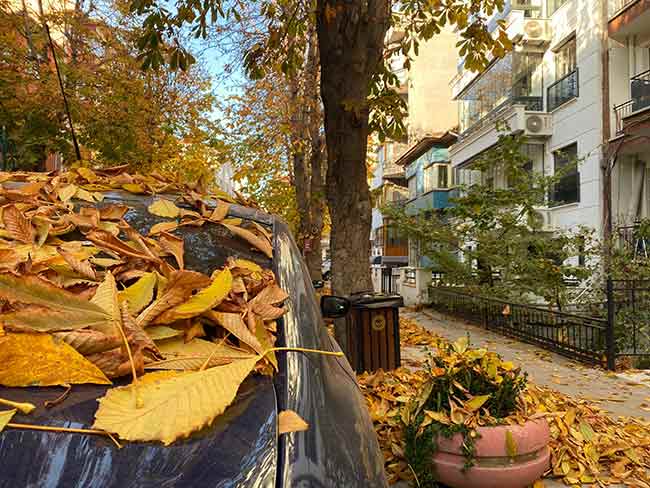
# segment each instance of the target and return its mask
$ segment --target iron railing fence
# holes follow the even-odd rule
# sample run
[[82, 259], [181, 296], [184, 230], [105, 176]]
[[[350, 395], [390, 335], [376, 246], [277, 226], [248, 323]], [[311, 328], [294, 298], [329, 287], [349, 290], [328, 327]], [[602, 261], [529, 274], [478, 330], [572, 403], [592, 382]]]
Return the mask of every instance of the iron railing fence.
[[454, 289], [431, 287], [430, 292], [431, 307], [440, 312], [459, 317], [497, 332], [526, 342], [535, 344], [573, 359], [589, 363], [601, 363], [606, 356], [607, 346], [607, 320], [605, 319], [566, 313], [529, 305], [519, 304], [503, 300], [472, 295]]
[[631, 96], [630, 100], [618, 105], [614, 105], [614, 110], [616, 122], [616, 135], [624, 133], [624, 119], [636, 112], [650, 107], [650, 69], [630, 78], [630, 92]]
[[611, 279], [608, 284], [606, 292], [608, 308], [608, 313], [611, 317], [615, 342], [615, 352], [617, 357], [645, 357], [650, 358], [650, 279]]

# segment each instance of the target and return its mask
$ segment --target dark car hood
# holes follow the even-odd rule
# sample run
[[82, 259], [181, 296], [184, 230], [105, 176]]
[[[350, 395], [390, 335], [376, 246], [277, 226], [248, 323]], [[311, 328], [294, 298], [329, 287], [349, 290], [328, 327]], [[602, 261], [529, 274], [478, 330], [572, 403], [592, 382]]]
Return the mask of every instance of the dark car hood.
[[[94, 435], [44, 432], [29, 430], [7, 429], [0, 434], [0, 488], [107, 487], [248, 487], [275, 487], [277, 459], [276, 400], [272, 380], [267, 377], [254, 377], [248, 379], [242, 386], [235, 402], [213, 425], [188, 438], [166, 447], [159, 443], [124, 443], [122, 449], [118, 449], [108, 438]], [[106, 387], [83, 385], [74, 387], [69, 397], [61, 404], [48, 410], [43, 407], [43, 401], [55, 399], [62, 392], [61, 388], [0, 388], [0, 397], [20, 401], [29, 401], [39, 407], [31, 415], [15, 415], [13, 422], [76, 428], [90, 428], [97, 405], [96, 397], [103, 395]]]

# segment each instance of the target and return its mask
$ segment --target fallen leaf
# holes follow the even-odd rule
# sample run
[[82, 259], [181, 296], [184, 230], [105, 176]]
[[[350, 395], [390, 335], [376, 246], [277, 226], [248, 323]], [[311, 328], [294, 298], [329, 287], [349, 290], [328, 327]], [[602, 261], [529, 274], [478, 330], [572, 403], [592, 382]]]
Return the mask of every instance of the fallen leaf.
[[221, 326], [242, 342], [247, 345], [260, 354], [264, 354], [264, 350], [257, 337], [251, 332], [243, 321], [241, 315], [237, 313], [232, 313], [220, 312], [209, 310], [204, 313], [204, 316]]
[[118, 295], [120, 300], [125, 300], [127, 301], [130, 313], [136, 314], [142, 311], [146, 306], [150, 304], [153, 298], [155, 286], [157, 282], [157, 278], [155, 273], [146, 273], [133, 284], [124, 290], [120, 291]]
[[278, 415], [278, 435], [294, 432], [306, 431], [309, 427], [309, 424], [293, 410], [283, 410]]
[[223, 225], [232, 233], [242, 238], [262, 252], [269, 258], [273, 258], [273, 250], [271, 244], [267, 240], [256, 235], [250, 231], [235, 225], [227, 224], [225, 220], [221, 220], [221, 225]]
[[159, 199], [154, 202], [148, 206], [148, 210], [150, 213], [161, 217], [174, 218], [178, 217], [180, 213], [180, 209], [171, 201], [164, 199]]
[[174, 257], [180, 269], [184, 269], [184, 242], [182, 238], [173, 235], [166, 232], [161, 232], [158, 241], [163, 249]]
[[0, 432], [2, 432], [7, 425], [11, 420], [13, 416], [17, 411], [16, 409], [14, 409], [10, 410], [0, 411]]
[[232, 275], [227, 268], [217, 274], [217, 275], [209, 286], [199, 291], [183, 303], [173, 308], [168, 310], [155, 319], [155, 323], [167, 324], [175, 321], [194, 317], [200, 315], [204, 312], [217, 306], [222, 300], [228, 296], [232, 287]]
[[483, 395], [479, 396], [475, 396], [464, 404], [464, 408], [472, 412], [477, 410], [482, 407], [485, 402], [489, 399], [491, 395]]
[[91, 383], [98, 384], [111, 384], [107, 377], [96, 367], [65, 342], [58, 340], [47, 334], [23, 333], [8, 333], [0, 338], [0, 384], [11, 387], [44, 386]]
[[134, 441], [161, 441], [167, 445], [207, 426], [231, 404], [235, 397], [240, 385], [253, 369], [260, 357], [256, 356], [226, 365], [152, 382], [143, 382], [137, 385], [137, 394], [144, 404], [140, 409], [135, 405], [133, 385], [111, 389], [100, 399], [93, 427], [117, 434], [123, 439]]
[[34, 242], [36, 234], [34, 229], [31, 223], [15, 205], [11, 204], [2, 208], [2, 218], [5, 229], [9, 232], [10, 236], [14, 239], [27, 244], [31, 244]]

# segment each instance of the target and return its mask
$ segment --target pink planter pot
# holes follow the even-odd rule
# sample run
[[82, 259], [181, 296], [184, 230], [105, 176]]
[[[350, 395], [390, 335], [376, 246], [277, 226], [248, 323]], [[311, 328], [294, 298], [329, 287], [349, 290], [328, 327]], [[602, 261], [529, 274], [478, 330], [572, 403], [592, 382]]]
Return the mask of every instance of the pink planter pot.
[[[443, 437], [438, 437], [438, 451], [433, 458], [434, 473], [437, 480], [453, 488], [525, 488], [541, 477], [550, 465], [550, 451], [548, 445], [550, 437], [549, 425], [544, 418], [526, 422], [523, 426], [515, 425], [508, 425], [485, 427], [479, 427], [477, 431], [481, 437], [476, 439], [475, 465], [463, 472], [465, 460], [462, 450], [463, 438], [460, 433], [448, 439]], [[506, 431], [510, 431], [516, 447], [516, 456], [512, 459], [508, 454], [506, 444]]]

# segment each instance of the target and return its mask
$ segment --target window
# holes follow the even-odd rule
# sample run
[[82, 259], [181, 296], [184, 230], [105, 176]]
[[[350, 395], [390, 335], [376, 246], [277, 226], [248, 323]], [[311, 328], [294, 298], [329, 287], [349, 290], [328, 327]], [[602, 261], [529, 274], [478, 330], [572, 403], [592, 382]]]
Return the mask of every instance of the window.
[[417, 195], [417, 179], [415, 175], [414, 176], [408, 179], [408, 190], [409, 198], [415, 198]]
[[575, 165], [577, 158], [577, 144], [575, 143], [554, 153], [554, 175], [563, 170], [564, 173], [556, 183], [553, 189], [550, 197], [551, 205], [557, 205], [571, 203], [579, 202], [579, 172], [575, 166], [568, 170], [563, 169], [572, 164]]
[[435, 188], [434, 171], [434, 166], [432, 165], [425, 168], [424, 171], [424, 193], [428, 192], [434, 188]]
[[556, 80], [563, 78], [575, 70], [577, 65], [576, 56], [576, 39], [574, 35], [569, 40], [556, 49], [555, 56], [555, 70]]
[[447, 165], [436, 165], [438, 175], [437, 182], [437, 188], [444, 189], [449, 188], [449, 180], [448, 182], [449, 174], [449, 169]]
[[548, 5], [548, 12], [552, 14], [554, 12], [569, 0], [549, 0]]

